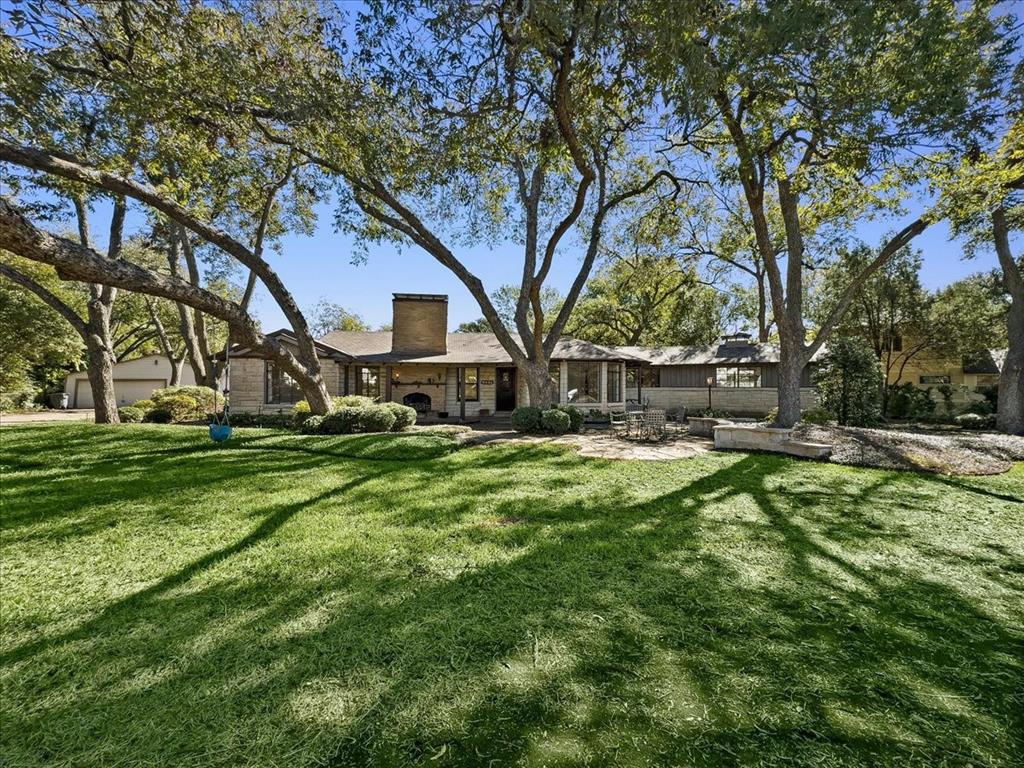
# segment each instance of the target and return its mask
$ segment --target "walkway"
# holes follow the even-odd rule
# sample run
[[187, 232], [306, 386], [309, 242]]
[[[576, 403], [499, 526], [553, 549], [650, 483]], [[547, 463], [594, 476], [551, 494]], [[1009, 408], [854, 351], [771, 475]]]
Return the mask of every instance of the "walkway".
[[714, 450], [712, 439], [692, 436], [685, 432], [671, 434], [662, 441], [645, 442], [620, 438], [609, 430], [586, 430], [582, 433], [557, 436], [523, 435], [507, 429], [479, 428], [475, 424], [473, 431], [459, 436], [460, 441], [467, 445], [519, 444], [524, 445], [548, 444], [565, 445], [577, 448], [582, 456], [619, 460], [662, 461], [693, 457]]
[[31, 412], [11, 413], [0, 414], [0, 426], [27, 423], [80, 421], [92, 421], [94, 417], [94, 409], [69, 409], [67, 410], [43, 410]]

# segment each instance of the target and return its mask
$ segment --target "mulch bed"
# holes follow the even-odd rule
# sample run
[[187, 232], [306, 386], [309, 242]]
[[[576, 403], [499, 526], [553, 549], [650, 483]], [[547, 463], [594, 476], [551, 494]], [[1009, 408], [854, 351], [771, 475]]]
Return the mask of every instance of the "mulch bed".
[[801, 425], [793, 433], [798, 439], [831, 444], [834, 448], [830, 461], [842, 464], [959, 475], [988, 475], [1006, 472], [1018, 461], [1024, 461], [1024, 438], [992, 432], [973, 432], [961, 430], [933, 430], [921, 428], [873, 429], [832, 426]]

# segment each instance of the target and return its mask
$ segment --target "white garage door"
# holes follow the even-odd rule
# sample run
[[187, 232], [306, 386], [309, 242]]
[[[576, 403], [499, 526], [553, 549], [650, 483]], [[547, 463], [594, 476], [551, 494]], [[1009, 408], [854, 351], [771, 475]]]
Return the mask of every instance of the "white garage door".
[[[114, 386], [118, 407], [128, 405], [142, 399], [149, 398], [154, 390], [168, 385], [164, 379], [114, 379]], [[87, 378], [76, 381], [77, 389], [77, 397], [72, 407], [83, 408], [90, 408], [94, 406], [91, 389]]]

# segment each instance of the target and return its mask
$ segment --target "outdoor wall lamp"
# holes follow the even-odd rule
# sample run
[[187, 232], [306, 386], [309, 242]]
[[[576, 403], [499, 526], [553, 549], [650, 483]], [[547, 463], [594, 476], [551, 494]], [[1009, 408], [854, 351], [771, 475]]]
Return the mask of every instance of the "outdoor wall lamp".
[[706, 382], [708, 389], [708, 409], [711, 410], [712, 408], [712, 388], [715, 383], [715, 378], [711, 376], [706, 377]]

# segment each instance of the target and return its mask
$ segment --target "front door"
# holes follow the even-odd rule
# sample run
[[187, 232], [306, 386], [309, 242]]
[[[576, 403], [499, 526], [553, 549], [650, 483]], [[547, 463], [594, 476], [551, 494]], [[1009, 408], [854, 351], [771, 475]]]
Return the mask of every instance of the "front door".
[[514, 409], [516, 405], [516, 368], [497, 368], [496, 373], [496, 396], [495, 409], [498, 411], [510, 411]]

